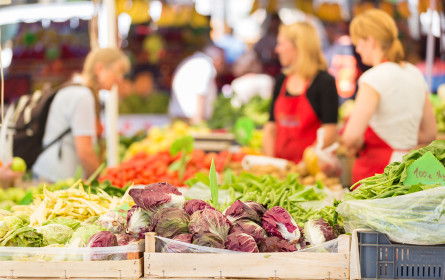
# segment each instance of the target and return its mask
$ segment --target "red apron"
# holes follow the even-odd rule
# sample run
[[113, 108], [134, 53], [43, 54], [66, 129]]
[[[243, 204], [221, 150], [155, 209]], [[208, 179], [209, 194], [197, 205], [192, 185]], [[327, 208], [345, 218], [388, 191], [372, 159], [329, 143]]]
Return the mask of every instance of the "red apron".
[[275, 156], [281, 158], [287, 159], [297, 163], [301, 161], [304, 150], [316, 141], [316, 131], [321, 127], [321, 123], [309, 101], [306, 96], [306, 88], [300, 96], [286, 96], [286, 86], [288, 77], [286, 77], [283, 83], [278, 97], [275, 103], [274, 112], [275, 121], [277, 129], [277, 133], [275, 143]]
[[368, 126], [367, 130], [365, 131], [364, 138], [364, 149], [360, 150], [359, 157], [355, 161], [353, 168], [352, 175], [353, 183], [365, 178], [373, 176], [377, 173], [383, 173], [384, 169], [389, 163], [394, 150], [372, 130], [372, 128]]

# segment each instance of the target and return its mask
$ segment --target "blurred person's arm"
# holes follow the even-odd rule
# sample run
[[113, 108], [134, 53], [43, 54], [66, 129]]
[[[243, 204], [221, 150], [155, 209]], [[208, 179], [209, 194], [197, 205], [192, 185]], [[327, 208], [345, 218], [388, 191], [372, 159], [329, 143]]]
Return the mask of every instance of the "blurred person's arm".
[[428, 93], [425, 94], [425, 99], [422, 118], [420, 123], [418, 137], [418, 144], [421, 145], [426, 144], [427, 146], [431, 142], [436, 139], [437, 135], [437, 125], [432, 105], [429, 99]]
[[75, 146], [77, 154], [82, 166], [86, 173], [84, 176], [89, 177], [100, 165], [99, 159], [94, 150], [93, 137], [89, 136], [75, 136]]
[[205, 113], [206, 95], [202, 95], [198, 94], [196, 98], [197, 98], [196, 103], [196, 110], [195, 114], [191, 120], [191, 121], [193, 124], [197, 124], [201, 122], [205, 119]]
[[267, 156], [269, 156], [274, 157], [275, 153], [275, 148], [276, 130], [277, 130], [275, 122], [271, 122], [269, 121], [264, 125], [263, 130], [263, 153]]
[[380, 99], [380, 97], [376, 90], [372, 88], [372, 87], [365, 83], [361, 83], [360, 86], [355, 103], [354, 108], [346, 125], [344, 132], [342, 136], [342, 141], [343, 145], [347, 148], [350, 155], [355, 155], [359, 151], [360, 151], [364, 143], [364, 134], [368, 126], [370, 120], [372, 116], [376, 110]]
[[338, 124], [324, 124], [321, 126], [324, 130], [323, 144], [322, 148], [325, 148], [330, 146], [336, 142], [338, 134], [337, 125]]
[[0, 166], [0, 187], [5, 187], [5, 188], [10, 186], [14, 180], [23, 176], [24, 172], [18, 172], [11, 170], [11, 166], [12, 162], [8, 162], [10, 163]]

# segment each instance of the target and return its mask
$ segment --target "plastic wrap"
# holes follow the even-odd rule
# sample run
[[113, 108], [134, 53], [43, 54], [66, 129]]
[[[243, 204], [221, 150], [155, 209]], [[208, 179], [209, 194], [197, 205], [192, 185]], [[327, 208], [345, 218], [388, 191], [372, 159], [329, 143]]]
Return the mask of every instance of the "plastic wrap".
[[355, 229], [362, 228], [370, 228], [382, 233], [386, 233], [390, 240], [401, 243], [421, 245], [428, 245], [445, 244], [445, 186], [435, 188], [395, 197], [379, 199], [361, 200], [348, 200], [343, 202], [337, 207], [337, 211], [344, 219], [344, 227], [347, 232], [351, 232]]
[[[166, 253], [209, 253], [230, 254], [234, 254], [245, 253], [243, 252], [233, 251], [229, 250], [200, 246], [184, 242], [174, 240], [162, 237], [156, 236], [156, 251]], [[303, 249], [292, 253], [307, 252], [315, 252], [338, 253], [338, 238], [333, 240], [332, 240], [316, 246], [308, 247]]]
[[0, 247], [0, 261], [87, 261], [110, 260], [120, 260], [135, 259], [135, 257], [140, 251], [138, 243], [132, 243], [124, 246], [102, 247], [24, 247]]

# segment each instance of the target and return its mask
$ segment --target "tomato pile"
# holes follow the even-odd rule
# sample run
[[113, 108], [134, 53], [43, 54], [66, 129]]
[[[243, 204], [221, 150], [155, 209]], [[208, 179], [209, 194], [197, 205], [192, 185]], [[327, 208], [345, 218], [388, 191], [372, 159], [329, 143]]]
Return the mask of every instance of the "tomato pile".
[[198, 172], [208, 173], [213, 158], [217, 173], [223, 171], [225, 166], [230, 162], [240, 162], [245, 154], [243, 153], [231, 153], [227, 151], [222, 151], [218, 153], [206, 153], [201, 150], [193, 150], [190, 155], [190, 159], [187, 163], [185, 171], [181, 181], [178, 171], [169, 170], [170, 165], [181, 157], [180, 152], [177, 156], [172, 156], [167, 152], [160, 152], [156, 154], [138, 153], [128, 160], [115, 167], [109, 167], [99, 179], [100, 183], [108, 179], [114, 186], [125, 187], [127, 183], [142, 184], [147, 184], [161, 182], [168, 182], [176, 186], [183, 186], [185, 181], [193, 177]]

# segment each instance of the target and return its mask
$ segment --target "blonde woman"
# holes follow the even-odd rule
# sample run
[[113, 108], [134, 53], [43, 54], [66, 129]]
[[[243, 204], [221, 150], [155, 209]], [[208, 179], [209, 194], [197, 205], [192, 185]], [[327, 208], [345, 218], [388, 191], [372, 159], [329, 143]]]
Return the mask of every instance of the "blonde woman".
[[[51, 145], [39, 155], [33, 167], [34, 174], [40, 179], [52, 182], [74, 176], [78, 167], [82, 167], [84, 177], [91, 175], [101, 163], [101, 156], [95, 153], [94, 146], [101, 134], [100, 117], [99, 90], [110, 90], [113, 85], [120, 82], [130, 66], [128, 59], [121, 50], [113, 48], [91, 50], [85, 60], [82, 73], [73, 77], [72, 84], [59, 90], [51, 105], [46, 125], [43, 143], [46, 146], [56, 139], [59, 139], [55, 144]], [[101, 155], [103, 150], [101, 145]]]
[[359, 153], [353, 168], [353, 182], [383, 172], [385, 166], [394, 161], [400, 161], [403, 155], [419, 144], [429, 143], [436, 138], [436, 124], [431, 103], [429, 102], [427, 86], [421, 73], [415, 66], [403, 61], [404, 53], [401, 43], [398, 39], [398, 31], [394, 21], [391, 17], [381, 10], [372, 9], [354, 18], [350, 25], [350, 34], [357, 52], [365, 64], [373, 67], [362, 74], [359, 80], [359, 88], [354, 109], [346, 126], [342, 138], [344, 144], [353, 155]]
[[321, 51], [320, 42], [315, 29], [309, 22], [298, 22], [291, 25], [280, 25], [275, 51], [278, 55], [283, 74], [277, 75], [270, 112], [270, 120], [264, 127], [263, 151], [267, 155], [287, 159], [298, 163], [302, 159], [303, 151], [309, 146], [313, 145], [316, 140], [316, 132], [321, 126], [325, 130], [323, 142], [325, 147], [330, 146], [335, 141], [337, 134], [338, 97], [334, 78], [326, 72], [327, 65]]

